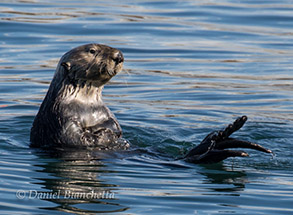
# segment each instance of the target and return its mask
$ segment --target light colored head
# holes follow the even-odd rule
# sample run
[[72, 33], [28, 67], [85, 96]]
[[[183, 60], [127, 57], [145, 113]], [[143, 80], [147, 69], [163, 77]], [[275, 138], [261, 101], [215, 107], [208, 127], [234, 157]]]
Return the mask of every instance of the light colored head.
[[63, 79], [67, 78], [76, 83], [83, 82], [90, 82], [97, 86], [101, 86], [108, 82], [115, 75], [122, 70], [124, 58], [120, 50], [105, 45], [97, 44], [87, 44], [75, 48], [63, 55], [59, 62], [56, 72], [55, 77], [59, 79]]

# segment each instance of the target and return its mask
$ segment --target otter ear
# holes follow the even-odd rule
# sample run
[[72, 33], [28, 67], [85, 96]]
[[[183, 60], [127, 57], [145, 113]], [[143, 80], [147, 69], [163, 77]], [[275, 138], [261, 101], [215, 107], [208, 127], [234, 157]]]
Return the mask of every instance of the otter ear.
[[71, 65], [70, 62], [62, 62], [61, 65], [61, 67], [62, 65], [64, 69], [68, 71], [71, 69]]

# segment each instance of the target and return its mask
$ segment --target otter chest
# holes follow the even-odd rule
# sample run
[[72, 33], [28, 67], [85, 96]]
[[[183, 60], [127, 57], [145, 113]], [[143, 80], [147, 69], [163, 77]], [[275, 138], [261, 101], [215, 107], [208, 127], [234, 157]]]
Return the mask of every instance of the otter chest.
[[73, 107], [75, 106], [71, 105], [71, 117], [74, 121], [78, 122], [80, 126], [84, 128], [89, 127], [95, 126], [98, 124], [102, 124], [107, 121], [112, 117], [112, 115], [108, 108], [104, 107], [106, 106], [96, 105], [87, 106], [83, 104], [82, 105], [78, 105], [78, 107]]

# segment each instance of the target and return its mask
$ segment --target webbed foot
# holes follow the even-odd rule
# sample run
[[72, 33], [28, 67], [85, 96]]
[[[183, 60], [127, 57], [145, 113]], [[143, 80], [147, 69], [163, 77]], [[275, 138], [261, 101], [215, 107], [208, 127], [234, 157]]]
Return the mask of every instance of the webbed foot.
[[235, 120], [233, 124], [228, 125], [225, 129], [217, 132], [213, 132], [206, 136], [204, 140], [200, 144], [194, 148], [190, 150], [184, 158], [187, 162], [196, 163], [214, 163], [219, 162], [229, 157], [247, 157], [249, 156], [246, 152], [238, 150], [227, 150], [227, 148], [248, 148], [258, 150], [267, 153], [272, 153], [272, 151], [263, 147], [260, 145], [246, 141], [234, 139], [229, 137], [232, 133], [238, 130], [244, 125], [247, 120], [247, 116], [242, 116]]

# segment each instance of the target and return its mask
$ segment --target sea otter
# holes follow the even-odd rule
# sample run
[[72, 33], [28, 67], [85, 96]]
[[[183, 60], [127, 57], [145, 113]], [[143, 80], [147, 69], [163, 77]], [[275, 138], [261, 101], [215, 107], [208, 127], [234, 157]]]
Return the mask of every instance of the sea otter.
[[[51, 151], [54, 150], [70, 148], [89, 148], [97, 150], [127, 150], [131, 146], [128, 142], [122, 139], [122, 131], [120, 125], [115, 117], [102, 101], [102, 90], [105, 84], [114, 76], [122, 70], [124, 59], [122, 52], [117, 49], [105, 45], [97, 44], [87, 44], [75, 48], [64, 54], [60, 60], [48, 91], [34, 120], [30, 135], [31, 147], [37, 147]], [[257, 144], [245, 141], [234, 139], [229, 137], [231, 134], [241, 128], [247, 120], [247, 116], [242, 116], [224, 130], [210, 133], [199, 145], [189, 151], [182, 159], [188, 162], [197, 163], [212, 163], [221, 161], [229, 157], [245, 157], [249, 155], [246, 152], [233, 150], [225, 150], [228, 148], [249, 148], [254, 149], [268, 153], [272, 152]]]

